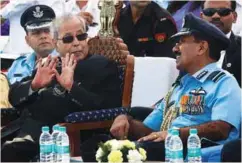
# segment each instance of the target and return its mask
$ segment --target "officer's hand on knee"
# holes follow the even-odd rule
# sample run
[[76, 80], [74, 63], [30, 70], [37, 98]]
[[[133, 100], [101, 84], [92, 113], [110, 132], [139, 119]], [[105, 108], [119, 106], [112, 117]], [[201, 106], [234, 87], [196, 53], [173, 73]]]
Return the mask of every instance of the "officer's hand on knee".
[[129, 124], [128, 117], [125, 115], [121, 115], [117, 117], [114, 121], [111, 127], [110, 132], [112, 135], [118, 139], [126, 139], [128, 134], [129, 128]]
[[153, 132], [150, 134], [146, 136], [139, 139], [138, 142], [149, 141], [159, 142], [164, 141], [168, 133], [166, 132], [168, 131], [162, 131], [158, 132]]

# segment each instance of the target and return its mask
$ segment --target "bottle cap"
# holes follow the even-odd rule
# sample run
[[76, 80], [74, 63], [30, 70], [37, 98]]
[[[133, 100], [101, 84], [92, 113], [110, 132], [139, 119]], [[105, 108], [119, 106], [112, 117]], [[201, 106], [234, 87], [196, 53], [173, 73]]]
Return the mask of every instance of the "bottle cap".
[[197, 129], [193, 128], [190, 129], [190, 134], [197, 134]]
[[47, 126], [43, 126], [42, 128], [42, 132], [45, 131], [49, 132], [49, 127]]
[[176, 135], [179, 136], [179, 130], [177, 129], [173, 129], [172, 131], [172, 135]]
[[168, 129], [168, 134], [172, 134], [172, 130], [174, 129]]
[[62, 126], [59, 126], [59, 131], [66, 132], [66, 127]]
[[52, 128], [53, 131], [58, 131], [60, 126], [58, 125], [54, 125]]

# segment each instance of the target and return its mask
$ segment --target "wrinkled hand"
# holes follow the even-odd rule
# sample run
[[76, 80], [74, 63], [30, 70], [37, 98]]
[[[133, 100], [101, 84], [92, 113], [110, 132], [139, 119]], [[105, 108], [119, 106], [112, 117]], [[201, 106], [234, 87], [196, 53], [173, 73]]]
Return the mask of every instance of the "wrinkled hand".
[[148, 141], [159, 142], [164, 141], [168, 133], [167, 131], [161, 131], [159, 132], [153, 132], [150, 134], [146, 136], [139, 139], [138, 142]]
[[43, 65], [42, 63], [42, 59], [41, 57], [38, 61], [37, 71], [35, 76], [31, 84], [31, 88], [34, 90], [37, 90], [45, 87], [48, 86], [55, 76], [55, 69], [57, 61], [57, 58], [52, 58], [52, 60], [50, 54], [47, 58], [47, 59]]
[[62, 62], [62, 71], [60, 75], [55, 69], [55, 72], [56, 78], [59, 84], [64, 88], [69, 91], [71, 90], [74, 80], [73, 77], [74, 79], [74, 72], [77, 62], [74, 58], [74, 54], [71, 54], [71, 56], [68, 52], [68, 54], [66, 54], [65, 58], [61, 58]]
[[125, 115], [118, 115], [120, 116], [116, 117], [111, 127], [110, 132], [113, 136], [119, 139], [125, 139], [127, 138], [130, 125], [129, 124], [128, 117]]
[[81, 12], [77, 15], [80, 16], [85, 19], [87, 25], [89, 25], [93, 23], [93, 17], [91, 13], [87, 12]]

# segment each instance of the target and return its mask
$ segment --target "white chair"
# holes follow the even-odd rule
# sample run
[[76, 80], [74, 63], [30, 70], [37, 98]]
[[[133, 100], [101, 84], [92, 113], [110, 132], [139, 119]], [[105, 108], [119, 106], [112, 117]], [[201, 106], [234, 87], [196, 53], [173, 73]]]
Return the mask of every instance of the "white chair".
[[135, 57], [134, 68], [134, 77], [132, 93], [132, 97], [131, 106], [144, 106], [149, 107], [151, 106], [163, 97], [164, 97], [175, 80], [179, 74], [179, 72], [176, 68], [176, 63], [175, 59], [163, 57]]

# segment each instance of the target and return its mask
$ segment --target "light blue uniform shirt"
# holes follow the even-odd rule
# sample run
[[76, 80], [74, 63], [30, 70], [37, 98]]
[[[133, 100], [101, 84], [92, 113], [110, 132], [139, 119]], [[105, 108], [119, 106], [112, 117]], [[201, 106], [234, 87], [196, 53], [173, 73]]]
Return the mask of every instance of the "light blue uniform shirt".
[[[24, 78], [32, 75], [32, 71], [34, 70], [35, 66], [36, 58], [36, 54], [34, 53], [30, 53], [23, 56], [18, 57], [13, 63], [9, 69], [7, 75], [8, 79], [10, 83], [11, 84], [16, 83], [14, 82], [20, 81]], [[56, 56], [59, 54], [55, 51], [57, 50], [53, 50], [53, 53], [52, 51], [51, 56]]]
[[[216, 63], [211, 63], [206, 66], [191, 76], [192, 75], [187, 74], [181, 78], [180, 83], [174, 90], [170, 98], [169, 103], [174, 102], [174, 107], [180, 111], [178, 117], [173, 120], [170, 127], [174, 127], [181, 128], [189, 126], [197, 126], [207, 122], [221, 120], [226, 122], [232, 125], [233, 127], [231, 131], [227, 140], [238, 138], [241, 120], [241, 97], [240, 88], [236, 80], [231, 74], [226, 71], [219, 68]], [[144, 121], [144, 125], [154, 130], [155, 131], [159, 131], [162, 123], [163, 117], [164, 102], [162, 101], [157, 107]], [[220, 143], [224, 143], [222, 140]]]

